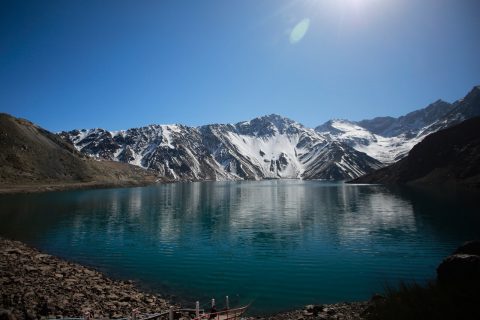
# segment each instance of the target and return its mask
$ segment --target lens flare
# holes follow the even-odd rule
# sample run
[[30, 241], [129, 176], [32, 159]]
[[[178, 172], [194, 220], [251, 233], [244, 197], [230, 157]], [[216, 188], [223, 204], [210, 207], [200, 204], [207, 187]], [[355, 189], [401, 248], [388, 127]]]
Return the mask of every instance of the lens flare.
[[310, 24], [310, 19], [306, 18], [305, 18], [298, 23], [297, 23], [290, 33], [290, 35], [289, 39], [291, 44], [294, 44], [298, 42], [303, 39], [303, 38], [306, 34], [309, 28]]

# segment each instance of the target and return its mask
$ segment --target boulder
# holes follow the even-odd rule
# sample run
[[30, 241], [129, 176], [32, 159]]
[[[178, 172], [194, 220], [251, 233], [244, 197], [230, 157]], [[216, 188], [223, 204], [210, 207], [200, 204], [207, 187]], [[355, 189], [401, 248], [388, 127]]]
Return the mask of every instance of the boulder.
[[315, 316], [319, 313], [323, 311], [324, 306], [322, 305], [307, 305], [306, 307], [305, 305], [304, 311], [311, 314]]
[[480, 282], [480, 255], [464, 254], [454, 254], [444, 259], [437, 269], [437, 277], [438, 281], [442, 282], [459, 283], [476, 283]]
[[454, 253], [455, 254], [467, 254], [480, 256], [480, 241], [478, 240], [473, 240], [475, 241], [470, 241], [466, 242], [458, 248], [456, 250]]

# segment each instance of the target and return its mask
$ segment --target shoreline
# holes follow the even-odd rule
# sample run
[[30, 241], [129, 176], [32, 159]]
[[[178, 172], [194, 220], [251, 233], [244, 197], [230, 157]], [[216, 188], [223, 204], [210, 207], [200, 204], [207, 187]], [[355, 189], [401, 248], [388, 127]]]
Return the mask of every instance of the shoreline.
[[6, 185], [0, 185], [0, 195], [27, 194], [48, 192], [65, 191], [79, 190], [120, 188], [139, 187], [143, 187], [153, 185], [160, 183], [165, 183], [165, 181], [141, 182], [128, 181], [124, 182], [115, 182], [111, 183], [105, 182], [98, 182], [82, 182], [42, 184]]
[[133, 309], [138, 309], [140, 313], [153, 313], [167, 311], [172, 306], [177, 307], [157, 294], [146, 293], [142, 291], [131, 281], [114, 280], [95, 270], [76, 263], [69, 262], [54, 256], [44, 253], [21, 242], [0, 238], [0, 293], [1, 297], [0, 308], [9, 311], [18, 319], [36, 319], [44, 317], [83, 317], [85, 312], [90, 312], [94, 318], [118, 318], [130, 316]]
[[[168, 311], [170, 307], [179, 308], [181, 306], [170, 301], [158, 293], [149, 293], [143, 290], [131, 280], [115, 280], [94, 269], [44, 253], [19, 241], [10, 240], [0, 237], [0, 313], [4, 312], [16, 319], [36, 319], [52, 317], [58, 318], [65, 317], [83, 317], [85, 312], [90, 312], [95, 319], [130, 317], [133, 309], [138, 309], [140, 314], [148, 314]], [[310, 305], [302, 309], [293, 310], [269, 315], [245, 317], [250, 320], [257, 319], [279, 320], [294, 319], [362, 319], [372, 302], [350, 302], [325, 305]]]

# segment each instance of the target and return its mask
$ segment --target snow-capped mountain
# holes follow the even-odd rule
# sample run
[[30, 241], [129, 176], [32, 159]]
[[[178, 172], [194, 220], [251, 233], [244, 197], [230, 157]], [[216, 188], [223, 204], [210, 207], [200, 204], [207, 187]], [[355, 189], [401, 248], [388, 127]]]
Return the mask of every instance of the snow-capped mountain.
[[415, 136], [410, 138], [405, 134], [401, 134], [397, 136], [387, 137], [374, 133], [354, 122], [346, 120], [331, 120], [316, 128], [318, 132], [333, 141], [338, 141], [350, 146], [356, 150], [367, 154], [371, 157], [385, 164], [392, 163], [404, 157], [415, 144], [421, 141], [423, 135]]
[[78, 150], [97, 159], [103, 159], [124, 162], [151, 169], [157, 172], [160, 176], [164, 176], [174, 180], [218, 180], [233, 179], [234, 177], [221, 168], [202, 143], [202, 137], [198, 129], [180, 125], [152, 125], [144, 127], [110, 132], [103, 129], [77, 130], [60, 133], [63, 138], [71, 141]]
[[333, 179], [337, 180], [355, 178], [382, 166], [380, 162], [338, 141], [331, 141], [314, 130], [307, 128], [292, 120], [276, 115], [270, 115], [234, 124], [214, 124], [195, 128], [179, 125], [152, 125], [140, 128], [111, 132], [102, 129], [78, 130], [60, 133], [63, 138], [72, 142], [78, 150], [98, 159], [106, 159], [124, 162], [155, 170], [160, 175], [176, 180], [217, 180], [287, 178], [298, 179]]
[[432, 124], [452, 110], [452, 104], [449, 103], [442, 100], [437, 100], [437, 101], [422, 109], [411, 112], [403, 116], [397, 118], [389, 117], [379, 117], [372, 119], [359, 121], [358, 125], [366, 129], [375, 134], [387, 137], [393, 137], [401, 135], [405, 135], [407, 138], [411, 138], [415, 136], [424, 128]]
[[459, 123], [467, 119], [480, 115], [480, 87], [473, 88], [466, 97], [451, 104], [441, 100], [436, 101], [423, 109], [417, 110], [399, 118], [387, 117], [378, 117], [373, 119], [356, 122], [345, 120], [331, 120], [316, 128], [315, 130], [332, 141], [338, 141], [348, 145], [358, 151], [363, 152], [385, 164], [391, 164], [407, 156], [410, 150], [427, 136], [432, 133]]
[[101, 129], [77, 130], [59, 133], [65, 140], [69, 141], [80, 151], [95, 158], [124, 162], [155, 170], [159, 175], [175, 180], [217, 180], [290, 178], [295, 179], [328, 179], [333, 180], [352, 179], [404, 158], [413, 147], [428, 135], [469, 118], [480, 115], [480, 87], [475, 87], [466, 97], [452, 104], [439, 100], [424, 108], [398, 118], [383, 117], [355, 122], [344, 120], [331, 120], [312, 130], [292, 120], [273, 114], [234, 124], [214, 124], [197, 127], [178, 125], [155, 125], [112, 132]]

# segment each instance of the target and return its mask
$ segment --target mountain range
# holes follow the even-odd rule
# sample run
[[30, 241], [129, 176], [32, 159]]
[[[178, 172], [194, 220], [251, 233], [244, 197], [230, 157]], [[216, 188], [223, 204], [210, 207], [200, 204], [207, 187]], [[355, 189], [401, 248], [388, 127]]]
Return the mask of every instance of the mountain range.
[[467, 119], [480, 115], [480, 86], [475, 86], [464, 98], [452, 103], [439, 100], [424, 108], [400, 117], [381, 117], [356, 122], [347, 120], [331, 120], [313, 129], [287, 118], [273, 114], [234, 124], [213, 124], [196, 127], [180, 125], [154, 125], [117, 131], [110, 131], [103, 129], [82, 129], [58, 133], [64, 140], [73, 144], [78, 151], [96, 159], [109, 160], [128, 163], [155, 171], [158, 175], [175, 181], [259, 179], [317, 179], [336, 180], [353, 179], [395, 162], [405, 157], [413, 147], [432, 133], [459, 123]]

